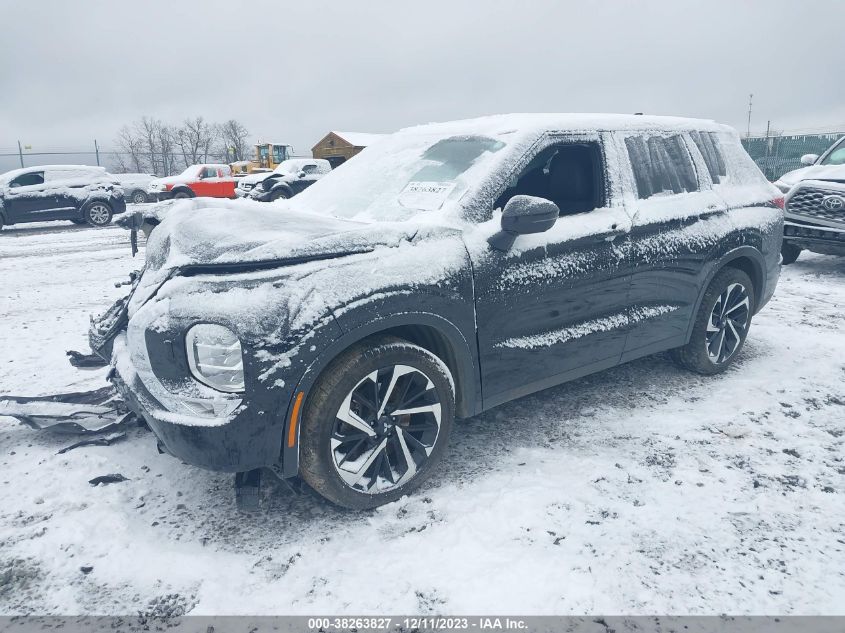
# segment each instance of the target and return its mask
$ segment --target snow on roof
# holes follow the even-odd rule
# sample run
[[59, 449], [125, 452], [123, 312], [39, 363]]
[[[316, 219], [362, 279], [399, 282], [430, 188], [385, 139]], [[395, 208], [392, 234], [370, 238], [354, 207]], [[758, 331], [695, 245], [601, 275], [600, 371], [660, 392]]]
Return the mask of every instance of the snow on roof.
[[386, 134], [376, 133], [343, 132], [338, 131], [332, 131], [331, 133], [340, 137], [356, 147], [367, 147], [383, 137], [387, 136]]
[[400, 133], [449, 135], [454, 134], [468, 134], [496, 135], [514, 131], [524, 132], [552, 130], [571, 131], [602, 131], [636, 129], [681, 130], [695, 130], [722, 131], [729, 128], [711, 120], [679, 117], [604, 113], [527, 113], [494, 115], [455, 121], [425, 124], [401, 129]]
[[105, 168], [96, 166], [84, 165], [73, 165], [69, 164], [61, 165], [40, 165], [21, 168], [2, 173], [0, 173], [0, 181], [6, 182], [22, 174], [29, 173], [35, 171], [52, 171], [75, 170], [85, 169], [86, 170], [96, 170], [105, 173]]

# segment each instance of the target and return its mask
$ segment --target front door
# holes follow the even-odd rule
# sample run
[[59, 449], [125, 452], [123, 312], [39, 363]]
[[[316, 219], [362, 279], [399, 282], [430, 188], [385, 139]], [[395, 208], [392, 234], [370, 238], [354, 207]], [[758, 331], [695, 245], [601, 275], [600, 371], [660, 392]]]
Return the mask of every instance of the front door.
[[10, 181], [5, 193], [5, 209], [10, 223], [36, 221], [53, 219], [58, 202], [55, 195], [49, 189], [44, 180], [44, 172], [28, 172], [18, 176]]
[[602, 137], [597, 136], [550, 138], [533, 152], [496, 204], [500, 209], [513, 194], [534, 195], [555, 201], [562, 213], [549, 232], [519, 236], [510, 250], [504, 253], [485, 247], [472, 254], [476, 288], [476, 312], [484, 404], [485, 408], [576, 377], [617, 364], [625, 345], [630, 274], [626, 245], [631, 222], [618, 194], [617, 183], [610, 182], [609, 174], [619, 170], [609, 167]]

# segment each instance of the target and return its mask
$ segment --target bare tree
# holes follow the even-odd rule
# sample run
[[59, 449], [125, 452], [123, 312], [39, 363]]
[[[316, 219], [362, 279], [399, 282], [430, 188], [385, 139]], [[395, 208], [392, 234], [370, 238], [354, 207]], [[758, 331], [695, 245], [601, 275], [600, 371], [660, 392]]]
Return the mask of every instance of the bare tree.
[[125, 124], [120, 130], [116, 139], [116, 144], [122, 153], [116, 156], [116, 161], [121, 171], [126, 171], [133, 170], [136, 172], [143, 172], [147, 161], [144, 153], [143, 140], [133, 129]]
[[232, 162], [237, 161], [247, 160], [249, 156], [249, 149], [248, 141], [249, 133], [243, 124], [234, 119], [230, 119], [219, 126], [219, 134], [221, 142], [223, 146], [223, 152]]
[[182, 125], [174, 129], [173, 137], [180, 151], [186, 167], [190, 165], [207, 161], [217, 135], [215, 127], [199, 116], [193, 119], [185, 119]]

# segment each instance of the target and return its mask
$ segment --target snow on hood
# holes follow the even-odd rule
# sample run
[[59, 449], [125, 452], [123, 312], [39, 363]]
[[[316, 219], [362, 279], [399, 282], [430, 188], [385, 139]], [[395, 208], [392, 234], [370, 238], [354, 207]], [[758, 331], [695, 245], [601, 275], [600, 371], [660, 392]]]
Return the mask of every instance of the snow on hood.
[[281, 266], [300, 262], [304, 259], [317, 259], [372, 251], [379, 247], [396, 246], [412, 238], [418, 229], [407, 223], [367, 223], [293, 210], [283, 203], [268, 204], [245, 200], [186, 199], [169, 204], [163, 220], [150, 235], [146, 247], [146, 268], [132, 303], [143, 302], [177, 269], [193, 266], [235, 266], [239, 268], [276, 262]]
[[188, 174], [184, 173], [167, 177], [156, 178], [152, 180], [152, 184], [167, 185], [172, 185], [186, 183], [195, 181], [198, 177], [196, 172]]
[[826, 180], [845, 181], [845, 165], [811, 165], [788, 172], [780, 177], [778, 181], [791, 186], [802, 180], [812, 179], [815, 180]]
[[256, 184], [259, 182], [261, 182], [275, 173], [272, 171], [268, 171], [266, 172], [262, 172], [254, 173], [244, 176], [239, 179], [239, 183], [252, 184]]

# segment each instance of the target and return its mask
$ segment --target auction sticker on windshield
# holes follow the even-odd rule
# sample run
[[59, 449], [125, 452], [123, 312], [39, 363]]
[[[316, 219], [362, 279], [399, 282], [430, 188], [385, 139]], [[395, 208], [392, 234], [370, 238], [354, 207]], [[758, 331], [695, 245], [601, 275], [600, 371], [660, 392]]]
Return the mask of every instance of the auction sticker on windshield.
[[398, 196], [398, 200], [401, 205], [405, 207], [426, 210], [437, 210], [442, 206], [449, 194], [453, 191], [456, 183], [452, 182], [420, 181], [410, 181]]

